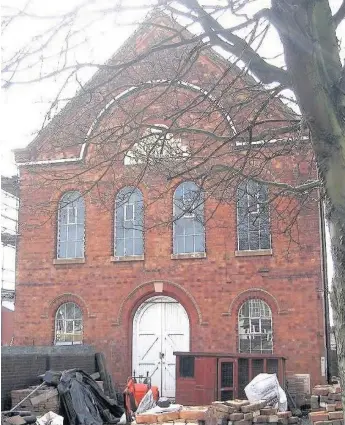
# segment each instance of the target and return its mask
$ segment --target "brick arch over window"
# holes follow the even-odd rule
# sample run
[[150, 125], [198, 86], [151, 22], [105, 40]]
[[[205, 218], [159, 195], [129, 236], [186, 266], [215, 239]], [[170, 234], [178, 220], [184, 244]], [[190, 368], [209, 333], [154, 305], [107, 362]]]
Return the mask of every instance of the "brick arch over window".
[[235, 296], [235, 298], [230, 302], [229, 308], [227, 312], [223, 313], [224, 316], [230, 316], [238, 313], [240, 307], [246, 300], [251, 299], [257, 298], [261, 299], [267, 303], [271, 310], [273, 314], [281, 314], [282, 310], [281, 306], [276, 297], [274, 297], [271, 293], [264, 289], [260, 288], [252, 288], [243, 291]]
[[160, 295], [164, 295], [172, 297], [182, 304], [187, 312], [191, 325], [207, 325], [203, 320], [201, 310], [198, 304], [190, 292], [177, 283], [166, 281], [150, 281], [142, 284], [133, 289], [122, 302], [116, 317], [112, 322], [113, 326], [119, 326], [123, 324], [130, 323], [134, 313], [142, 302], [153, 296]]
[[80, 309], [82, 313], [83, 321], [83, 342], [85, 343], [86, 339], [85, 338], [86, 333], [85, 330], [87, 328], [88, 320], [91, 318], [95, 317], [95, 315], [90, 313], [90, 311], [86, 303], [83, 298], [76, 294], [70, 293], [64, 293], [59, 295], [50, 301], [46, 303], [42, 314], [40, 319], [49, 319], [50, 326], [51, 330], [51, 342], [54, 342], [55, 336], [55, 323], [56, 313], [62, 304], [71, 302], [76, 304]]

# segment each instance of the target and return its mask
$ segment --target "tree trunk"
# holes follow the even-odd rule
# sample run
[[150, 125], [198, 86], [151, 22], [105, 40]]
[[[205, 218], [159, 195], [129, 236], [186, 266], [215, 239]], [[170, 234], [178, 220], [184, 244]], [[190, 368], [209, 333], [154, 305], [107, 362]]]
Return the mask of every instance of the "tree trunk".
[[[337, 353], [340, 381], [341, 379], [342, 393], [342, 401], [344, 413], [345, 399], [345, 207], [340, 208], [336, 208], [329, 205], [328, 218], [330, 231], [332, 255], [334, 270], [334, 275], [332, 283], [331, 300], [333, 311], [334, 325]], [[344, 415], [344, 422], [345, 420], [345, 413]]]
[[330, 227], [332, 256], [334, 267], [334, 276], [331, 297], [333, 312], [339, 371], [342, 388], [342, 399], [343, 409], [345, 413], [345, 147], [344, 94], [339, 88], [342, 72], [342, 68], [331, 11], [327, 0], [272, 0], [272, 20], [280, 36], [284, 49], [285, 61], [302, 114], [310, 129], [320, 177], [326, 197], [328, 210], [327, 215]]

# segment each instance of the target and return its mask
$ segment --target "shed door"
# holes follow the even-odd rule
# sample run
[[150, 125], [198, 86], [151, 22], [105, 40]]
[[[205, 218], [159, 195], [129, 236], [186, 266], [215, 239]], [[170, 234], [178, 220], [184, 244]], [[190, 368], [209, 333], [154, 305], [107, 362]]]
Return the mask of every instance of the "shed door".
[[133, 320], [133, 373], [136, 376], [147, 376], [147, 371], [151, 379], [153, 385], [158, 386], [161, 396], [175, 398], [175, 376], [176, 358], [173, 354], [174, 351], [189, 351], [189, 320], [186, 312], [182, 305], [172, 298], [159, 296], [151, 298], [143, 303], [138, 309]]

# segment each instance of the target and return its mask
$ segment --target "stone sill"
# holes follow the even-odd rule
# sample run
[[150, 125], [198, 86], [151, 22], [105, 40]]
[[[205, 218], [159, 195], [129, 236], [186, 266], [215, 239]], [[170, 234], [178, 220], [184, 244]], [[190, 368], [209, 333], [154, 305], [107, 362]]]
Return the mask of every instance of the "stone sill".
[[262, 249], [258, 250], [239, 250], [235, 251], [235, 257], [240, 257], [259, 256], [269, 256], [273, 255], [273, 250], [271, 249]]
[[85, 258], [58, 258], [53, 260], [53, 264], [56, 265], [77, 264], [84, 264], [85, 262]]
[[144, 255], [137, 255], [133, 256], [112, 256], [110, 260], [112, 262], [125, 262], [140, 261], [144, 261]]
[[205, 252], [201, 252], [203, 253], [195, 253], [177, 254], [171, 254], [171, 259], [175, 260], [182, 259], [197, 259], [206, 258], [207, 256]]

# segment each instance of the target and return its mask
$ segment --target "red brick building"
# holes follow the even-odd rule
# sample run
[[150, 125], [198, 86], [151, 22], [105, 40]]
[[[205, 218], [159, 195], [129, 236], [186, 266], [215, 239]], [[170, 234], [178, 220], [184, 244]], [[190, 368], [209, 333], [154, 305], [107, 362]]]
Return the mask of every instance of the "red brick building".
[[[180, 162], [174, 163], [175, 156], [185, 159], [196, 146], [205, 156], [214, 146], [205, 139], [208, 131], [232, 142], [221, 148], [223, 165], [246, 156], [247, 146], [239, 144], [241, 130], [255, 113], [253, 102], [239, 102], [252, 96], [247, 84], [257, 85], [250, 77], [239, 76], [239, 70], [225, 61], [214, 53], [201, 50], [194, 58], [190, 46], [158, 51], [147, 59], [120, 70], [115, 65], [144, 52], [169, 30], [144, 24], [107, 65], [114, 67], [99, 72], [76, 98], [65, 107], [27, 148], [16, 152], [16, 159], [20, 167], [20, 193], [19, 232], [14, 343], [18, 345], [91, 344], [104, 351], [116, 381], [122, 388], [131, 372], [150, 373], [164, 395], [175, 396], [175, 351], [272, 354], [287, 357], [287, 374], [310, 374], [311, 386], [326, 379], [321, 371], [325, 355], [325, 335], [320, 221], [318, 204], [310, 202], [300, 210], [297, 220], [298, 243], [290, 243], [295, 234], [280, 232], [282, 213], [299, 202], [283, 197], [275, 199], [274, 208], [267, 206], [268, 193], [262, 184], [242, 182], [228, 197], [220, 197], [221, 186], [212, 192], [210, 181], [201, 192], [200, 178], [194, 180], [192, 172], [172, 179], [162, 178], [161, 170], [179, 172]], [[307, 141], [300, 148], [284, 150], [265, 166], [264, 153], [281, 148], [278, 142], [272, 147], [263, 146], [249, 164], [262, 170], [260, 176], [293, 184], [313, 173]], [[142, 170], [146, 147], [169, 127], [193, 128], [197, 124], [200, 132], [179, 131], [161, 150], [160, 159], [169, 157], [169, 163], [148, 164], [147, 172], [138, 179], [138, 170]], [[265, 118], [284, 119], [288, 113], [284, 105], [275, 100], [268, 103]], [[135, 142], [138, 133], [145, 136], [146, 145]], [[167, 18], [155, 17], [150, 22], [168, 23]], [[178, 114], [188, 104], [187, 112]]]

